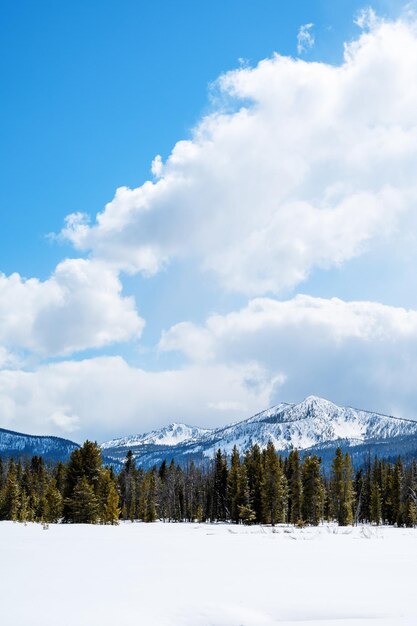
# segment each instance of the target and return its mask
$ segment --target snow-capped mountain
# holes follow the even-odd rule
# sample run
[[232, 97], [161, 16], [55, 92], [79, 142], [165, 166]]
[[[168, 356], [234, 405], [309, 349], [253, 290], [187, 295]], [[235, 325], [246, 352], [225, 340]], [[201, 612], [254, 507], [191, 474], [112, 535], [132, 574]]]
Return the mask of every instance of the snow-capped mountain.
[[185, 442], [197, 441], [212, 430], [189, 426], [181, 423], [172, 423], [166, 427], [143, 434], [139, 434], [118, 439], [114, 439], [101, 444], [102, 449], [123, 447], [122, 448], [130, 448], [133, 446], [160, 445], [165, 446], [173, 446]]
[[[173, 423], [159, 430], [113, 440], [102, 443], [103, 461], [107, 464], [113, 463], [117, 470], [129, 450], [133, 452], [139, 465], [147, 467], [160, 463], [164, 459], [185, 463], [192, 460], [199, 462], [212, 458], [219, 448], [230, 454], [235, 444], [242, 453], [256, 443], [263, 449], [271, 439], [277, 450], [284, 454], [294, 448], [322, 456], [325, 466], [330, 461], [337, 446], [348, 448], [353, 459], [358, 465], [368, 454], [389, 457], [400, 454], [417, 457], [417, 421], [397, 418], [347, 407], [340, 407], [331, 402], [311, 395], [299, 404], [282, 403], [242, 421], [213, 429], [200, 428], [178, 423]], [[0, 429], [0, 456], [4, 458], [39, 455], [50, 460], [66, 460], [78, 444], [59, 437], [34, 436]]]
[[45, 459], [55, 461], [59, 460], [66, 461], [74, 449], [79, 447], [79, 445], [69, 440], [58, 437], [48, 436], [36, 436], [24, 434], [4, 429], [0, 429], [0, 456], [4, 458], [11, 457], [17, 458], [20, 457], [30, 457], [36, 455], [44, 457]]
[[369, 451], [386, 455], [417, 450], [417, 422], [345, 407], [340, 407], [327, 400], [310, 395], [299, 404], [282, 403], [242, 421], [214, 429], [201, 429], [179, 424], [172, 424], [165, 428], [146, 434], [109, 441], [101, 445], [107, 456], [121, 461], [130, 448], [140, 464], [147, 466], [159, 462], [164, 458], [173, 459], [179, 462], [212, 458], [219, 447], [229, 454], [235, 444], [242, 453], [256, 442], [263, 449], [271, 439], [277, 450], [285, 453], [294, 448], [328, 454], [338, 446], [349, 447], [357, 458]]

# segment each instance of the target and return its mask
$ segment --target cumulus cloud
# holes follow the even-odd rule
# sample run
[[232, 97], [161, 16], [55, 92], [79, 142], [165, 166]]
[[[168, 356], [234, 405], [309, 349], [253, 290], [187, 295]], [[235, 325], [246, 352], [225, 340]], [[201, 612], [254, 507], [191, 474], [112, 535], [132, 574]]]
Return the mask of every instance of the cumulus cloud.
[[301, 26], [298, 32], [297, 37], [297, 51], [299, 55], [300, 55], [312, 48], [314, 46], [315, 40], [313, 33], [311, 32], [314, 25], [313, 23], [309, 23]]
[[278, 292], [292, 288], [307, 278], [313, 268], [331, 268], [365, 252], [375, 243], [415, 228], [417, 149], [417, 32], [412, 21], [384, 22], [367, 14], [358, 18], [364, 29], [356, 40], [345, 46], [344, 61], [339, 67], [276, 55], [252, 68], [243, 66], [220, 77], [216, 85], [219, 95], [217, 108], [197, 125], [190, 140], [178, 142], [165, 162], [156, 157], [151, 168], [156, 179], [134, 189], [121, 187], [91, 225], [83, 215], [69, 216], [62, 234], [79, 248], [119, 269], [153, 275], [174, 259], [186, 259], [215, 274], [225, 288], [253, 295]]
[[159, 348], [163, 351], [180, 351], [193, 363], [202, 363], [213, 366], [218, 362], [231, 367], [248, 359], [257, 363], [272, 375], [280, 372], [282, 385], [278, 388], [280, 400], [300, 400], [311, 392], [345, 404], [357, 404], [361, 407], [378, 410], [406, 417], [417, 417], [417, 391], [414, 382], [417, 372], [417, 311], [370, 302], [346, 302], [336, 298], [326, 299], [300, 295], [288, 301], [279, 301], [267, 298], [256, 298], [241, 310], [224, 315], [211, 315], [203, 326], [184, 322], [176, 325], [162, 335]]
[[226, 419], [241, 419], [268, 405], [274, 390], [283, 380], [278, 376], [270, 376], [260, 365], [247, 363], [236, 367], [201, 365], [192, 366], [181, 369], [158, 372], [150, 372], [130, 366], [120, 357], [99, 357], [78, 362], [66, 361], [42, 366], [32, 372], [0, 370], [0, 411], [3, 427], [40, 434], [72, 435], [78, 442], [93, 436], [103, 440], [119, 435], [145, 431], [175, 421], [183, 421], [202, 426], [223, 424]]
[[10, 357], [6, 358], [7, 353], [21, 350], [34, 353], [44, 357], [69, 354], [88, 348], [97, 348], [116, 342], [125, 341], [139, 336], [145, 323], [137, 314], [133, 298], [121, 296], [122, 286], [117, 276], [110, 268], [99, 261], [80, 259], [66, 259], [59, 264], [50, 278], [45, 281], [41, 281], [35, 278], [25, 279], [16, 273], [9, 276], [0, 273], [0, 361], [5, 365], [10, 364]]

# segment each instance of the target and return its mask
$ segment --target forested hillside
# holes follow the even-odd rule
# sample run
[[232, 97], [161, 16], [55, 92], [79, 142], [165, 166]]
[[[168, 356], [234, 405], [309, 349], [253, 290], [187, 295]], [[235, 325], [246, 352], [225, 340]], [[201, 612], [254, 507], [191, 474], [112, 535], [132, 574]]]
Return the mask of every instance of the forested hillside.
[[399, 457], [394, 464], [375, 458], [355, 472], [349, 454], [337, 449], [329, 473], [324, 474], [320, 458], [316, 454], [302, 458], [296, 449], [285, 459], [278, 455], [271, 441], [263, 451], [256, 443], [241, 457], [236, 446], [229, 458], [219, 450], [209, 466], [196, 466], [192, 462], [185, 468], [165, 461], [149, 470], [137, 467], [132, 452], [128, 452], [122, 471], [118, 474], [103, 465], [100, 448], [87, 440], [82, 447], [73, 451], [68, 463], [46, 464], [39, 455], [24, 463], [10, 459], [5, 463], [0, 460], [0, 520], [114, 524], [121, 520], [152, 522], [157, 520], [273, 524], [283, 523], [316, 525], [323, 521], [335, 521], [340, 525], [364, 522], [402, 526], [415, 526], [417, 522], [417, 461], [405, 465]]

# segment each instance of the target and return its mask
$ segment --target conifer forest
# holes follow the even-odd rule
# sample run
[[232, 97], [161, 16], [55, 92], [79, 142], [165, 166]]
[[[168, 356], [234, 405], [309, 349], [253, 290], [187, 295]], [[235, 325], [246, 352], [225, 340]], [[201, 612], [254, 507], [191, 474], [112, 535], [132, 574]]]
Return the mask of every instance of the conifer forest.
[[315, 526], [323, 522], [335, 522], [341, 526], [361, 523], [384, 524], [400, 527], [414, 527], [417, 523], [417, 464], [415, 460], [405, 464], [400, 457], [393, 463], [374, 457], [354, 472], [350, 455], [337, 448], [328, 473], [323, 470], [321, 459], [317, 455], [301, 457], [297, 450], [292, 450], [286, 458], [280, 457], [271, 441], [263, 451], [256, 444], [241, 457], [236, 446], [229, 458], [219, 449], [214, 458], [203, 467], [191, 463], [185, 468], [165, 460], [159, 465], [146, 470], [136, 466], [134, 455], [129, 450], [122, 470], [118, 473], [103, 464], [100, 450], [96, 443], [86, 441], [82, 447], [73, 451], [67, 463], [46, 464], [39, 455], [27, 460], [0, 460], [0, 519], [15, 521], [116, 524], [121, 520], [152, 522], [228, 522], [238, 524], [293, 524], [300, 527], [307, 525]]

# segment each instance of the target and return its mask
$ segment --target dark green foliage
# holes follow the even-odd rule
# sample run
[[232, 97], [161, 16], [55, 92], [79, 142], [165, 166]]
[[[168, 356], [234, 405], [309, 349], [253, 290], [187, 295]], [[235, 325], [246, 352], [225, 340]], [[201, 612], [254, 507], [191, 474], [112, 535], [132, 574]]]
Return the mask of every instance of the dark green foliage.
[[303, 491], [302, 514], [299, 519], [316, 526], [323, 518], [324, 514], [325, 492], [324, 482], [321, 471], [321, 461], [316, 455], [305, 458], [302, 468], [302, 481]]
[[302, 468], [300, 462], [300, 458], [298, 450], [292, 450], [289, 455], [287, 465], [287, 475], [289, 494], [289, 500], [288, 504], [289, 510], [289, 520], [291, 523], [295, 523], [303, 519], [303, 485]]
[[45, 511], [43, 521], [51, 523], [55, 523], [59, 521], [62, 516], [63, 510], [63, 498], [60, 492], [57, 487], [56, 481], [53, 478], [49, 483], [44, 496], [45, 502]]
[[230, 519], [235, 523], [239, 523], [239, 508], [240, 504], [239, 499], [239, 478], [240, 462], [239, 453], [235, 444], [232, 452], [231, 459], [231, 465], [228, 474], [228, 481], [227, 485], [228, 489], [228, 503], [229, 501], [228, 510]]
[[370, 508], [370, 521], [378, 525], [382, 522], [382, 509], [381, 490], [379, 485], [377, 481], [373, 481], [371, 489]]
[[116, 476], [112, 468], [103, 467], [100, 450], [96, 443], [88, 442], [73, 452], [67, 464], [60, 463], [48, 467], [38, 455], [23, 463], [0, 462], [0, 520], [27, 521], [118, 524], [120, 518], [133, 521], [153, 522], [157, 520], [181, 522], [186, 521], [276, 524], [288, 522], [301, 526], [307, 524], [316, 525], [326, 520], [335, 520], [340, 524], [363, 523], [388, 524], [413, 527], [417, 525], [417, 465], [415, 461], [405, 465], [400, 458], [393, 464], [383, 460], [370, 459], [354, 474], [350, 457], [339, 449], [335, 453], [330, 476], [323, 475], [321, 459], [316, 456], [303, 457], [293, 449], [285, 460], [278, 455], [271, 441], [262, 453], [258, 445], [251, 446], [242, 459], [236, 446], [229, 458], [219, 449], [210, 464], [198, 466], [191, 462], [185, 469], [172, 462], [163, 461], [160, 466], [146, 471], [136, 466], [134, 455], [128, 452], [123, 470]]
[[354, 492], [353, 480], [354, 476], [353, 468], [347, 452], [344, 456], [341, 449], [337, 448], [335, 456], [332, 463], [330, 484], [331, 514], [341, 526], [352, 524], [353, 520]]
[[227, 494], [228, 472], [226, 456], [222, 454], [221, 450], [219, 449], [216, 455], [213, 476], [212, 501], [211, 520], [224, 521], [228, 519], [227, 502]]
[[249, 491], [250, 505], [255, 515], [255, 523], [261, 523], [263, 519], [262, 494], [263, 468], [263, 464], [261, 451], [259, 445], [255, 444], [245, 455], [245, 464], [247, 471]]
[[7, 475], [2, 493], [1, 502], [1, 519], [16, 521], [19, 515], [20, 501], [20, 492], [16, 465], [12, 459], [8, 463]]
[[265, 452], [264, 461], [264, 468], [262, 486], [262, 496], [264, 519], [266, 522], [274, 526], [276, 523], [285, 521], [286, 513], [287, 491], [286, 481], [281, 464], [276, 453], [273, 443], [269, 441]]
[[85, 475], [79, 479], [74, 488], [71, 496], [67, 500], [67, 507], [69, 519], [74, 523], [96, 523], [99, 519], [99, 501], [94, 491], [94, 488]]
[[236, 499], [238, 518], [238, 520], [245, 524], [250, 524], [254, 522], [256, 518], [256, 514], [252, 508], [250, 502], [249, 484], [247, 471], [245, 463], [239, 467], [238, 476], [237, 495]]
[[104, 509], [102, 515], [102, 519], [103, 523], [108, 524], [114, 525], [119, 523], [120, 512], [119, 503], [119, 495], [115, 483], [109, 475], [109, 481], [107, 486], [105, 499], [104, 504]]

